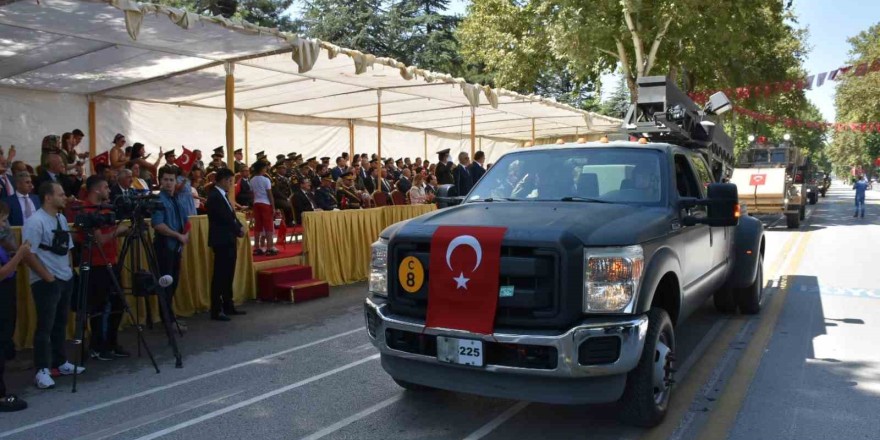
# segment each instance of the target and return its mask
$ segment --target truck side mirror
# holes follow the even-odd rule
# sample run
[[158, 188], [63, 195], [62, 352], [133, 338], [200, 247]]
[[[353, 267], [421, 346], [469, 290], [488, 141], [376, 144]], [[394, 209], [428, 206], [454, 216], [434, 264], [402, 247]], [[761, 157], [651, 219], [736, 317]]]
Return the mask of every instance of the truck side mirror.
[[438, 187], [435, 199], [438, 205], [438, 208], [443, 208], [458, 205], [462, 203], [465, 197], [459, 195], [455, 185], [449, 184], [445, 184]]
[[703, 217], [688, 216], [683, 219], [683, 226], [692, 226], [698, 224], [705, 224], [711, 227], [737, 226], [741, 214], [738, 199], [738, 192], [736, 184], [726, 183], [711, 183], [708, 187], [708, 197], [705, 199], [694, 199], [690, 198], [682, 200], [682, 207], [688, 207], [702, 205], [707, 207], [707, 215]]
[[713, 183], [708, 186], [708, 198], [707, 202], [708, 214], [706, 218], [706, 223], [710, 226], [737, 226], [741, 214], [738, 199], [738, 190], [736, 184], [726, 183]]

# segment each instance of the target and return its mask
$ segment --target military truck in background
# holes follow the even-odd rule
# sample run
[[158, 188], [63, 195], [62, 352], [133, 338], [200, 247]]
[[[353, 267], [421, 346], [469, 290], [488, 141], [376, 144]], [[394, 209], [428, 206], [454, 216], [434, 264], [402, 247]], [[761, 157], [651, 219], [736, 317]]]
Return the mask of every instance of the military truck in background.
[[[675, 378], [678, 325], [712, 296], [717, 309], [724, 313], [759, 314], [763, 297], [764, 230], [760, 220], [740, 215], [736, 185], [719, 182], [726, 169], [732, 168], [733, 148], [716, 117], [731, 107], [723, 93], [714, 94], [705, 108], [696, 104], [664, 77], [640, 77], [638, 102], [630, 109], [621, 132], [639, 139], [539, 146], [508, 152], [500, 158], [466, 196], [454, 198], [440, 193], [454, 205], [386, 228], [372, 247], [369, 292], [364, 307], [367, 334], [381, 354], [381, 366], [399, 385], [413, 393], [441, 389], [504, 398], [561, 404], [618, 402], [620, 418], [636, 426], [657, 426], [666, 415]], [[458, 319], [474, 309], [457, 309], [451, 301], [471, 301], [474, 297], [492, 304], [479, 322], [490, 330], [471, 330], [465, 324], [429, 325], [433, 313]], [[483, 242], [466, 232], [480, 228], [503, 229], [503, 237]], [[488, 271], [490, 255], [484, 252], [493, 243], [501, 248]], [[492, 288], [476, 289], [473, 285], [488, 280]]]
[[757, 138], [748, 149], [740, 154], [730, 180], [737, 186], [740, 204], [747, 206], [749, 215], [773, 215], [784, 214], [788, 228], [798, 228], [806, 213], [806, 205], [808, 198], [806, 180], [804, 176], [806, 160], [799, 149], [787, 142], [776, 145], [768, 142], [763, 138]]

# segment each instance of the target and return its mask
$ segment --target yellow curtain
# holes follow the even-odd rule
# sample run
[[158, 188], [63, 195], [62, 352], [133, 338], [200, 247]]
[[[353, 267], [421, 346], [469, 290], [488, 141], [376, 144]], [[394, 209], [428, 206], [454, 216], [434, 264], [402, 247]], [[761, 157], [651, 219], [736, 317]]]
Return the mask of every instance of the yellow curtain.
[[306, 212], [303, 217], [304, 235], [304, 247], [307, 261], [312, 267], [316, 278], [325, 281], [332, 286], [347, 284], [366, 280], [369, 276], [370, 252], [370, 245], [377, 240], [381, 231], [392, 224], [418, 216], [436, 209], [435, 204], [390, 206], [369, 209], [353, 210]]
[[[206, 215], [190, 216], [191, 225], [190, 242], [184, 249], [181, 264], [180, 278], [173, 303], [174, 312], [180, 316], [191, 316], [196, 313], [208, 311], [210, 307], [210, 293], [213, 262], [213, 253], [207, 245], [208, 223]], [[18, 303], [16, 330], [13, 340], [19, 349], [32, 347], [33, 337], [36, 325], [36, 314], [30, 288], [28, 268], [22, 264], [18, 269], [16, 276]], [[256, 298], [255, 275], [253, 267], [251, 243], [247, 236], [238, 239], [236, 272], [233, 285], [234, 299], [237, 303]], [[157, 299], [153, 295], [146, 300], [127, 295], [127, 301], [133, 313], [137, 313], [138, 321], [144, 322], [147, 315], [147, 307], [150, 307], [152, 320], [157, 322], [160, 318]], [[120, 281], [125, 289], [131, 286], [131, 277], [126, 269]], [[68, 336], [73, 337], [75, 326], [75, 316], [71, 314], [68, 327]], [[145, 251], [141, 249], [141, 268], [146, 268]], [[20, 241], [21, 227], [13, 227], [13, 232]], [[244, 214], [238, 214], [242, 224], [247, 224]], [[126, 261], [126, 268], [132, 268], [132, 262]], [[126, 316], [124, 322], [131, 323]], [[120, 249], [123, 242], [120, 238]], [[151, 246], [153, 241], [147, 240]]]

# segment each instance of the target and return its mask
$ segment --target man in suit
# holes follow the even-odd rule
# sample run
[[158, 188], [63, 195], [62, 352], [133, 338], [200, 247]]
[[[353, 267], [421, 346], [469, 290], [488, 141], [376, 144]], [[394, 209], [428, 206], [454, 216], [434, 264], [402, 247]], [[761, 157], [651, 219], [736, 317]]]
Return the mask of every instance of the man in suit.
[[486, 171], [486, 169], [484, 165], [485, 161], [485, 155], [483, 151], [477, 151], [474, 156], [474, 161], [469, 165], [468, 170], [470, 174], [473, 184], [476, 184]]
[[473, 185], [473, 180], [468, 170], [469, 160], [468, 154], [465, 152], [460, 152], [458, 156], [459, 165], [453, 171], [455, 184], [459, 195], [464, 196], [469, 192]]
[[123, 169], [118, 171], [116, 182], [112, 183], [110, 186], [110, 203], [112, 203], [120, 196], [126, 196], [133, 195], [131, 186], [133, 181], [133, 175], [130, 169]]
[[342, 175], [342, 174], [346, 172], [348, 167], [345, 162], [345, 159], [340, 156], [336, 158], [336, 166], [331, 171], [331, 175], [334, 181], [338, 181]]
[[45, 169], [41, 171], [36, 180], [33, 182], [34, 186], [39, 188], [44, 182], [51, 181], [60, 184], [64, 190], [67, 197], [71, 197], [78, 194], [82, 181], [64, 173], [65, 167], [63, 160], [59, 154], [49, 154], [47, 157], [47, 165]]
[[451, 184], [455, 184], [455, 180], [452, 170], [453, 166], [448, 159], [450, 149], [445, 149], [438, 152], [439, 160], [436, 166], [435, 173], [439, 185]]
[[244, 166], [239, 173], [240, 179], [235, 188], [235, 197], [236, 203], [244, 207], [252, 207], [254, 199], [254, 194], [250, 184], [250, 168]]
[[9, 221], [10, 226], [22, 226], [27, 219], [41, 207], [39, 196], [33, 194], [33, 188], [32, 179], [29, 173], [25, 171], [17, 173], [15, 177], [15, 192], [10, 196], [5, 199], [10, 210]]
[[228, 193], [233, 189], [233, 171], [227, 168], [217, 170], [214, 187], [208, 195], [207, 206], [207, 212], [209, 225], [208, 238], [208, 246], [212, 248], [214, 255], [211, 298], [211, 319], [218, 321], [230, 321], [230, 315], [243, 315], [247, 312], [235, 310], [233, 299], [233, 285], [237, 253], [236, 246], [238, 237], [244, 236], [244, 228], [237, 218], [234, 210], [228, 199]]
[[297, 224], [302, 225], [302, 217], [304, 212], [316, 211], [320, 210], [317, 205], [314, 195], [311, 191], [311, 179], [307, 178], [299, 182], [299, 189], [295, 190], [293, 195], [294, 209]]
[[397, 189], [405, 195], [407, 194], [412, 187], [411, 172], [408, 168], [404, 168], [401, 174], [401, 176], [397, 183]]

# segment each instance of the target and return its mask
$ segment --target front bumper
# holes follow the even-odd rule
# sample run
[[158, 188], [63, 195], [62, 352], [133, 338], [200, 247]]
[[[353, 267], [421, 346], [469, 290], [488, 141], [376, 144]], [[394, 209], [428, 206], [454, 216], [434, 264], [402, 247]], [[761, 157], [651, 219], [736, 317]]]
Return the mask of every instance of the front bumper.
[[[617, 400], [623, 392], [627, 372], [635, 368], [641, 357], [649, 321], [645, 315], [617, 318], [587, 319], [567, 331], [497, 329], [493, 335], [477, 334], [459, 330], [426, 328], [423, 320], [391, 314], [383, 300], [368, 298], [365, 303], [365, 310], [371, 341], [381, 353], [383, 368], [396, 379], [442, 389], [499, 397], [543, 402], [572, 404], [609, 402]], [[506, 344], [520, 346], [545, 346], [554, 348], [557, 358], [553, 369], [519, 367], [487, 363], [482, 367], [461, 366], [439, 361], [436, 357], [396, 350], [386, 343], [386, 333], [389, 329], [433, 336], [446, 336], [485, 341], [484, 344]], [[610, 336], [620, 338], [619, 355], [615, 361], [597, 365], [582, 365], [579, 361], [579, 346], [590, 338]]]

